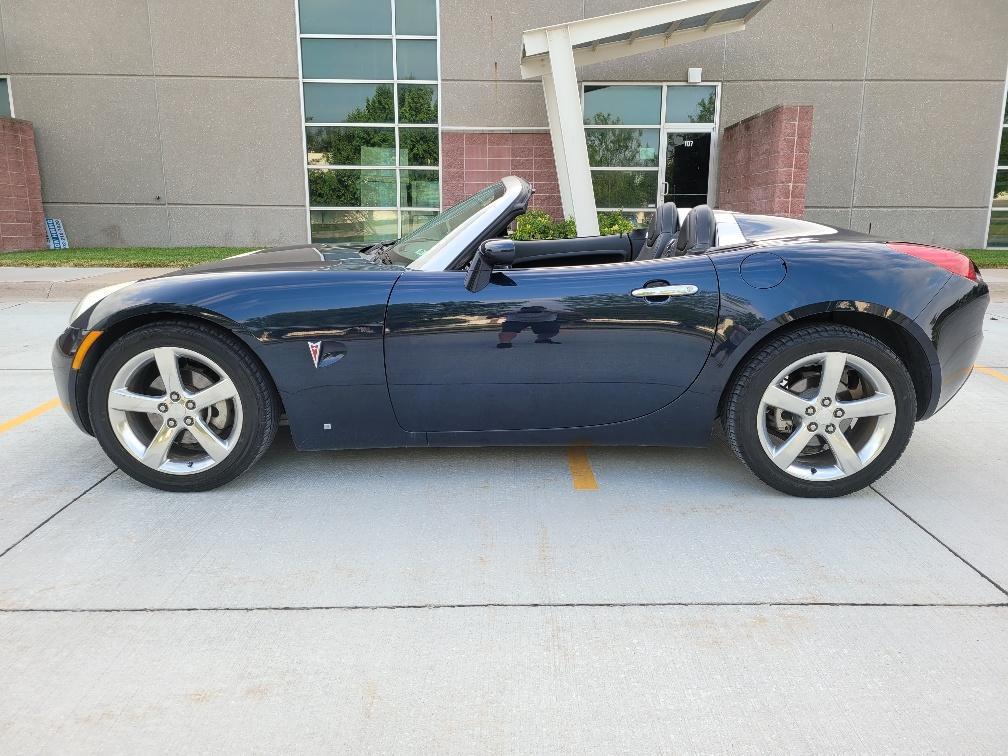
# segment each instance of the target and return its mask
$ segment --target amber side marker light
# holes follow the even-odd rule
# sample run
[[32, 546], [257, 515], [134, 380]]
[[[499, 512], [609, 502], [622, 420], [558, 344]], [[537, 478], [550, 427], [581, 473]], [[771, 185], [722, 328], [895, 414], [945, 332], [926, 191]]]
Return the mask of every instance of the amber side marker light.
[[78, 370], [82, 365], [86, 355], [92, 346], [102, 334], [102, 331], [91, 331], [84, 337], [73, 358], [71, 366], [73, 370]]

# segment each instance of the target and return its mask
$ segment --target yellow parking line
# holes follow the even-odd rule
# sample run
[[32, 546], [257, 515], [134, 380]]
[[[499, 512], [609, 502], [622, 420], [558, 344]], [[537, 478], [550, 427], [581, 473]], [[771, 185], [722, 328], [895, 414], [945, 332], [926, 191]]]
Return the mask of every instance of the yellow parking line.
[[585, 447], [568, 447], [568, 462], [573, 481], [574, 489], [579, 490], [598, 490], [598, 485]]
[[59, 399], [54, 398], [17, 417], [0, 424], [0, 434], [4, 433], [34, 418], [59, 406]]
[[994, 369], [978, 365], [974, 365], [974, 369], [977, 371], [995, 378], [1007, 383], [1008, 383], [1008, 375]]

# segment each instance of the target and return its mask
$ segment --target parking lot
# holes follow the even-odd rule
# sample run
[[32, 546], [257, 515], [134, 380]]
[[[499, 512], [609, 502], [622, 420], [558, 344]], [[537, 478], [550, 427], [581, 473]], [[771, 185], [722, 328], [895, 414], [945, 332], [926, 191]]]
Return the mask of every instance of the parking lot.
[[1004, 752], [1008, 729], [1008, 303], [1000, 296], [989, 311], [980, 366], [951, 406], [918, 427], [903, 460], [873, 488], [839, 500], [800, 500], [771, 491], [736, 462], [720, 440], [707, 450], [637, 448], [388, 450], [297, 454], [283, 428], [274, 447], [252, 471], [219, 491], [189, 496], [149, 490], [126, 476], [56, 406], [48, 353], [74, 304], [40, 297], [38, 301], [0, 301], [0, 691], [0, 736], [5, 751], [296, 750], [578, 751], [590, 747], [609, 752], [758, 750]]

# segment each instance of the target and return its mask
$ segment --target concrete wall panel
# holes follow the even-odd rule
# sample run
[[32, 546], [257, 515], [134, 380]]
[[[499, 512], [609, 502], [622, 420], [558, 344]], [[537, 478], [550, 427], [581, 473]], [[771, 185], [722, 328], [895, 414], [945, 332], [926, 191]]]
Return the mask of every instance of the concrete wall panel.
[[440, 7], [441, 21], [442, 79], [495, 81], [506, 80], [520, 80], [521, 37], [522, 31], [581, 18], [583, 0], [556, 0], [546, 3], [524, 3], [478, 0], [442, 0]]
[[89, 0], [85, 2], [68, 2], [64, 0], [6, 0], [3, 6], [3, 19], [8, 61], [11, 72], [56, 73], [151, 74], [152, 62], [147, 5], [146, 0]]
[[987, 208], [971, 209], [944, 208], [932, 209], [902, 208], [854, 208], [852, 229], [893, 240], [902, 240], [960, 248], [981, 248], [985, 245], [988, 213]]
[[826, 208], [818, 207], [814, 208], [806, 207], [804, 218], [807, 220], [841, 228], [848, 228], [850, 225], [850, 210], [847, 208]]
[[809, 182], [807, 187], [806, 204], [811, 206], [830, 207], [849, 206], [851, 198], [861, 91], [861, 82], [730, 82], [723, 85], [721, 101], [721, 126], [727, 126], [779, 104], [810, 104], [814, 106], [815, 115], [809, 164]]
[[442, 126], [489, 127], [503, 127], [507, 128], [526, 127], [547, 128], [548, 124], [541, 80], [523, 82], [442, 81]]
[[912, 4], [901, 0], [875, 0], [867, 78], [876, 79], [994, 79], [1003, 81], [1008, 60], [1008, 8], [1004, 0], [916, 0]]
[[871, 0], [772, 0], [747, 26], [745, 31], [726, 35], [724, 80], [811, 79], [859, 79], [863, 76], [868, 35], [868, 23]]
[[168, 199], [172, 204], [295, 205], [305, 203], [299, 91], [297, 81], [250, 79], [237, 80], [180, 78], [158, 80]]
[[155, 203], [164, 190], [156, 113], [155, 83], [151, 78], [91, 76], [19, 76], [16, 81], [17, 115], [35, 124], [44, 201], [82, 203]]
[[854, 206], [893, 207], [972, 207], [987, 206], [990, 196], [990, 177], [993, 173], [1003, 82], [868, 82], [866, 92]]
[[198, 76], [285, 77], [297, 78], [297, 42], [293, 2], [289, 0], [259, 0], [253, 3], [242, 0], [151, 0], [150, 5], [155, 67], [158, 74]]
[[175, 246], [219, 245], [226, 246], [271, 246], [307, 242], [308, 237], [305, 207], [290, 208], [282, 207], [255, 207], [171, 206], [169, 210], [171, 225], [171, 243]]
[[47, 216], [62, 219], [71, 248], [86, 247], [164, 246], [169, 244], [167, 212], [165, 207], [103, 204], [99, 205], [47, 204], [45, 208]]

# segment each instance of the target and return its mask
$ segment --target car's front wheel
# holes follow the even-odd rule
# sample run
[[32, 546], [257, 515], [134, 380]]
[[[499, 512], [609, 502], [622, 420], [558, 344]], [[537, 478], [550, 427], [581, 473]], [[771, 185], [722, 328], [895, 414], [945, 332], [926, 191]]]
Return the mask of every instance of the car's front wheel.
[[175, 491], [201, 491], [221, 486], [247, 470], [271, 445], [278, 423], [278, 409], [274, 390], [262, 368], [239, 341], [208, 326], [182, 322], [162, 322], [138, 328], [115, 341], [101, 357], [93, 375], [89, 393], [90, 418], [96, 438], [113, 462], [135, 479], [156, 488]]
[[829, 497], [849, 494], [874, 482], [898, 460], [910, 438], [916, 418], [916, 397], [913, 383], [903, 363], [886, 345], [866, 333], [845, 326], [821, 325], [796, 329], [769, 342], [745, 364], [727, 398], [721, 420], [732, 451], [763, 481], [786, 494], [809, 497]]

